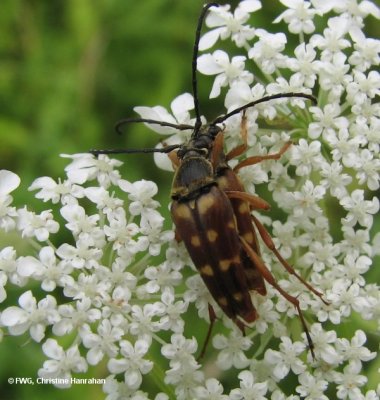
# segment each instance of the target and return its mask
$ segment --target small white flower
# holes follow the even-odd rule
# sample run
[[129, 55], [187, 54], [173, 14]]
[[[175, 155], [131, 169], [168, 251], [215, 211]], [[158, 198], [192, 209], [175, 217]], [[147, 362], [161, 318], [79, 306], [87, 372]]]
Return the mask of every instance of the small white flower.
[[102, 250], [92, 246], [88, 241], [81, 239], [77, 239], [75, 247], [67, 243], [63, 243], [56, 251], [56, 253], [61, 259], [60, 265], [64, 267], [79, 269], [85, 268], [90, 269], [95, 268], [99, 266], [99, 262], [102, 255]]
[[261, 3], [257, 0], [242, 0], [238, 5], [233, 14], [229, 12], [230, 5], [221, 6], [210, 9], [210, 12], [206, 19], [206, 25], [211, 28], [215, 28], [203, 35], [200, 41], [199, 46], [200, 51], [205, 50], [213, 46], [219, 38], [225, 40], [230, 37], [235, 42], [238, 47], [242, 47], [246, 45], [247, 41], [252, 39], [255, 35], [255, 29], [245, 24], [249, 18], [249, 13], [255, 12], [261, 8]]
[[197, 387], [196, 390], [196, 398], [199, 400], [227, 400], [228, 396], [223, 394], [223, 387], [219, 381], [213, 378], [209, 379], [207, 379], [205, 383], [205, 387]]
[[379, 209], [379, 201], [377, 197], [375, 197], [371, 200], [364, 200], [364, 194], [363, 190], [357, 189], [351, 193], [351, 196], [346, 196], [341, 199], [340, 203], [343, 207], [348, 212], [347, 216], [343, 220], [343, 224], [350, 226], [354, 226], [357, 222], [364, 227], [371, 228], [373, 219], [372, 215], [377, 213]]
[[278, 16], [273, 22], [277, 23], [283, 20], [289, 25], [289, 32], [297, 34], [301, 32], [308, 34], [312, 33], [315, 29], [313, 21], [313, 17], [318, 12], [314, 9], [310, 8], [311, 4], [309, 2], [302, 0], [280, 0], [288, 9]]
[[0, 170], [0, 195], [2, 199], [8, 195], [18, 187], [21, 181], [18, 175], [17, 175], [11, 171], [5, 170]]
[[120, 341], [125, 332], [118, 326], [112, 326], [111, 322], [107, 319], [103, 319], [99, 324], [97, 328], [98, 334], [93, 333], [88, 323], [81, 328], [80, 333], [84, 346], [89, 349], [86, 357], [89, 364], [92, 365], [97, 365], [103, 358], [106, 355], [112, 358], [117, 356], [119, 348], [116, 343]]
[[62, 216], [67, 222], [65, 225], [67, 229], [69, 229], [75, 237], [88, 243], [89, 246], [100, 247], [104, 246], [104, 232], [97, 225], [99, 221], [100, 217], [98, 214], [95, 214], [90, 216], [86, 215], [85, 209], [81, 206], [77, 204], [68, 204], [63, 206], [60, 211]]
[[306, 44], [304, 43], [299, 44], [294, 51], [295, 58], [288, 58], [286, 62], [288, 67], [293, 71], [300, 75], [302, 78], [305, 86], [311, 88], [314, 86], [316, 79], [317, 65], [316, 58], [317, 54], [314, 48], [310, 43]]
[[44, 338], [46, 326], [57, 322], [60, 318], [56, 308], [57, 306], [56, 300], [53, 296], [48, 295], [37, 303], [37, 301], [33, 296], [31, 291], [27, 291], [20, 296], [19, 301], [20, 307], [12, 306], [5, 309], [0, 316], [1, 323], [8, 328], [9, 333], [13, 335], [21, 335], [29, 330], [30, 335], [36, 342], [40, 342]]
[[[335, 331], [325, 331], [320, 323], [314, 323], [310, 328], [310, 334], [312, 338], [314, 346], [314, 351], [317, 359], [321, 358], [325, 362], [331, 365], [335, 365], [341, 363], [343, 357], [338, 353], [333, 345], [337, 340], [337, 336]], [[303, 393], [297, 390], [301, 395], [305, 395]], [[300, 377], [300, 383], [302, 383], [301, 378], [303, 374]]]
[[117, 198], [110, 194], [107, 190], [102, 187], [89, 187], [84, 189], [84, 195], [94, 203], [95, 203], [98, 209], [100, 210], [110, 219], [112, 218], [119, 208], [123, 206], [123, 201]]
[[220, 350], [217, 360], [217, 364], [221, 369], [226, 370], [230, 369], [232, 366], [236, 368], [241, 369], [249, 365], [249, 361], [244, 353], [244, 351], [248, 350], [252, 345], [252, 341], [247, 337], [237, 332], [237, 330], [233, 330], [229, 336], [227, 337], [223, 335], [215, 335], [213, 339], [213, 345], [216, 349]]
[[95, 228], [97, 223], [99, 219], [99, 215], [87, 216], [85, 213], [85, 209], [77, 204], [69, 204], [61, 208], [61, 214], [68, 223], [65, 225], [68, 229], [72, 231], [74, 235], [79, 235], [83, 232], [84, 233], [90, 233]]
[[323, 394], [327, 388], [328, 384], [326, 380], [322, 379], [318, 379], [312, 375], [308, 371], [299, 376], [299, 381], [300, 385], [296, 387], [296, 391], [303, 397], [309, 400], [329, 400], [329, 398]]
[[75, 202], [77, 198], [83, 198], [83, 189], [78, 185], [73, 184], [72, 182], [68, 181], [61, 182], [60, 179], [57, 184], [51, 177], [44, 176], [36, 179], [28, 189], [30, 191], [32, 191], [40, 189], [40, 191], [35, 194], [36, 199], [41, 199], [45, 202], [50, 201], [55, 204], [59, 202], [66, 204], [70, 203]]
[[72, 372], [87, 372], [87, 364], [84, 358], [80, 356], [78, 346], [75, 345], [71, 347], [66, 351], [53, 339], [48, 339], [42, 346], [45, 355], [52, 359], [44, 361], [43, 368], [39, 369], [38, 374], [40, 377], [50, 379], [55, 378], [59, 378], [68, 382], [66, 383], [59, 383], [53, 384], [59, 388], [67, 388], [71, 386], [70, 378]]
[[[171, 104], [171, 110], [173, 115], [168, 112], [163, 106], [145, 107], [135, 107], [134, 111], [138, 113], [142, 118], [147, 119], [155, 120], [177, 125], [184, 125], [195, 126], [195, 119], [190, 117], [190, 110], [194, 110], [194, 100], [192, 95], [188, 93], [184, 93], [173, 100]], [[165, 145], [169, 145], [180, 144], [188, 141], [193, 129], [177, 130], [171, 127], [161, 126], [158, 124], [151, 124], [147, 123], [146, 125], [151, 129], [159, 134], [166, 135], [165, 140]], [[158, 167], [169, 171], [173, 171], [173, 167], [169, 157], [165, 154], [155, 152], [154, 155], [154, 161]], [[130, 192], [129, 185], [124, 183], [122, 180], [121, 189]], [[132, 189], [138, 189], [142, 186], [141, 183], [136, 183], [136, 188], [132, 184]], [[164, 146], [160, 143], [155, 147], [160, 148]], [[146, 191], [147, 186], [143, 187]], [[203, 117], [202, 119], [203, 123], [205, 122]]]
[[140, 229], [138, 225], [134, 223], [127, 223], [126, 215], [124, 209], [118, 209], [118, 210], [108, 224], [103, 227], [104, 232], [107, 237], [108, 241], [112, 242], [113, 249], [117, 251], [119, 256], [123, 258], [128, 262], [129, 262], [133, 255], [148, 248], [149, 244], [149, 240], [145, 237], [139, 235]]
[[315, 271], [320, 272], [327, 268], [334, 268], [337, 264], [337, 257], [340, 253], [340, 249], [339, 246], [328, 243], [313, 242], [310, 246], [310, 251], [304, 254], [300, 260], [300, 264], [304, 263], [309, 266], [312, 266], [312, 270]]
[[355, 250], [345, 256], [343, 263], [338, 265], [334, 270], [336, 276], [344, 279], [345, 278], [350, 282], [355, 283], [361, 286], [364, 286], [366, 282], [365, 283], [364, 275], [369, 269], [373, 261], [369, 257], [362, 255], [359, 256], [359, 248], [355, 248]]
[[26, 207], [18, 210], [17, 213], [18, 214], [17, 229], [22, 232], [22, 237], [35, 237], [39, 241], [45, 241], [49, 239], [50, 233], [54, 233], [58, 232], [59, 228], [59, 224], [53, 219], [53, 215], [51, 210], [42, 211], [42, 213], [38, 215], [30, 211], [29, 212]]
[[323, 110], [317, 107], [310, 107], [309, 111], [313, 113], [313, 117], [316, 122], [311, 123], [308, 128], [308, 133], [310, 138], [316, 139], [322, 134], [325, 138], [329, 138], [335, 135], [335, 132], [341, 129], [346, 129], [348, 126], [348, 120], [344, 117], [340, 117], [341, 111], [337, 103], [327, 104], [323, 109]]
[[133, 215], [141, 215], [157, 208], [159, 204], [153, 197], [157, 194], [158, 188], [155, 183], [150, 181], [142, 180], [133, 183], [123, 180], [119, 180], [119, 187], [125, 192], [129, 193], [128, 197], [131, 202], [129, 205], [129, 212]]
[[332, 196], [336, 197], [339, 199], [346, 195], [347, 195], [347, 187], [352, 181], [351, 176], [343, 172], [343, 167], [341, 163], [337, 161], [335, 161], [330, 164], [326, 162], [322, 163], [320, 173], [323, 178], [325, 178], [321, 180], [321, 185], [327, 189], [328, 188]]
[[103, 281], [101, 276], [98, 274], [87, 275], [83, 273], [80, 273], [76, 280], [70, 275], [65, 277], [64, 284], [64, 292], [65, 296], [72, 298], [79, 299], [90, 299], [95, 305], [99, 306], [102, 302], [102, 297], [107, 297], [107, 295], [111, 286], [111, 283], [107, 281]]
[[207, 54], [201, 55], [198, 59], [198, 69], [202, 74], [209, 75], [217, 75], [210, 93], [210, 98], [214, 98], [219, 96], [222, 87], [230, 85], [234, 82], [242, 80], [250, 84], [253, 80], [253, 75], [247, 71], [244, 70], [246, 57], [244, 56], [234, 56], [230, 62], [228, 54], [221, 50], [217, 50], [212, 54]]
[[100, 155], [96, 157], [89, 153], [70, 155], [62, 154], [61, 157], [67, 158], [71, 158], [73, 161], [65, 168], [69, 181], [75, 184], [81, 185], [96, 178], [100, 186], [107, 188], [112, 184], [116, 184], [120, 178], [120, 173], [114, 168], [122, 165], [123, 163], [115, 159], [111, 159], [105, 155]]
[[197, 351], [197, 343], [194, 338], [190, 339], [186, 339], [182, 334], [173, 334], [171, 337], [171, 343], [166, 345], [162, 346], [161, 351], [162, 355], [166, 358], [173, 361], [189, 361], [194, 360], [193, 354]]
[[285, 33], [280, 33], [272, 34], [262, 29], [257, 29], [256, 34], [259, 38], [259, 39], [248, 52], [248, 56], [255, 61], [266, 74], [273, 74], [277, 68], [281, 68], [286, 66], [286, 57], [282, 53], [285, 47], [287, 41]]
[[230, 394], [230, 400], [266, 400], [265, 395], [268, 389], [266, 382], [260, 382], [256, 383], [253, 374], [249, 371], [246, 370], [239, 373], [238, 377], [240, 380], [240, 389], [233, 389]]
[[[341, 247], [342, 251], [349, 255], [354, 252], [364, 253], [370, 256], [372, 254], [372, 250], [369, 241], [369, 231], [362, 229], [358, 230], [354, 230], [352, 226], [343, 226], [342, 229], [344, 239], [341, 243]], [[377, 246], [372, 246], [375, 248]]]
[[148, 293], [155, 293], [167, 287], [176, 286], [180, 283], [182, 278], [182, 274], [177, 271], [172, 269], [169, 262], [165, 262], [157, 267], [151, 266], [145, 269], [144, 273], [145, 277], [149, 280], [146, 285], [146, 289]]
[[0, 271], [0, 303], [1, 303], [5, 300], [7, 296], [6, 291], [4, 288], [7, 282], [7, 275], [2, 271]]
[[364, 149], [360, 151], [358, 158], [357, 172], [356, 176], [358, 180], [359, 184], [364, 185], [362, 184], [367, 183], [368, 188], [373, 191], [379, 189], [380, 185], [380, 159], [374, 157], [371, 151]]
[[336, 376], [337, 390], [337, 397], [340, 399], [346, 399], [355, 400], [363, 397], [359, 387], [363, 386], [368, 380], [364, 375], [360, 375], [362, 368], [360, 363], [350, 363], [344, 368], [343, 373], [337, 372]]
[[91, 301], [87, 297], [82, 300], [77, 301], [73, 304], [63, 304], [58, 307], [58, 311], [60, 316], [60, 320], [53, 325], [53, 333], [58, 336], [62, 336], [70, 333], [75, 329], [79, 330], [88, 323], [90, 324], [100, 319], [101, 315], [101, 311], [97, 309], [91, 307]]
[[[285, 80], [287, 79], [281, 77], [277, 78], [275, 83], [271, 83], [267, 85], [266, 89], [269, 95], [271, 94], [284, 93], [299, 93], [301, 92], [307, 94], [311, 94], [309, 89], [304, 89], [304, 81], [303, 77], [299, 74], [295, 74], [291, 76], [290, 80]], [[305, 99], [295, 97], [291, 99], [287, 99], [287, 103], [291, 105], [302, 109], [305, 108]]]
[[157, 212], [153, 210], [152, 211], [142, 216], [140, 223], [140, 233], [145, 236], [149, 243], [148, 251], [152, 256], [156, 256], [160, 254], [161, 248], [162, 245], [174, 239], [174, 231], [162, 231], [164, 220], [164, 218]]
[[68, 264], [64, 265], [58, 264], [54, 253], [54, 249], [48, 246], [41, 248], [39, 255], [39, 259], [29, 256], [18, 258], [17, 269], [20, 276], [27, 277], [31, 276], [35, 279], [42, 282], [41, 287], [44, 291], [49, 292], [53, 291], [57, 285], [61, 286], [63, 277], [70, 274], [73, 268]]
[[325, 61], [330, 61], [334, 55], [339, 54], [343, 54], [342, 51], [350, 46], [350, 41], [344, 38], [349, 28], [349, 22], [346, 18], [338, 17], [333, 17], [328, 20], [328, 28], [324, 29], [323, 34], [324, 35], [314, 34], [310, 40], [311, 44], [315, 47], [319, 48], [322, 52], [321, 58]]
[[160, 322], [162, 329], [170, 330], [176, 333], [182, 333], [184, 326], [184, 322], [181, 316], [185, 313], [188, 307], [187, 303], [183, 301], [179, 301], [175, 302], [174, 289], [166, 287], [164, 290], [161, 297], [162, 303], [165, 307], [165, 313], [163, 317], [161, 317]]
[[[251, 87], [245, 81], [239, 81], [232, 84], [225, 98], [225, 106], [230, 110], [234, 109], [259, 99], [265, 96], [265, 87], [259, 83]], [[276, 115], [277, 111], [272, 102], [260, 104], [253, 108], [249, 108], [246, 113], [248, 121], [249, 132], [248, 133], [248, 145], [253, 146], [256, 142], [256, 138], [250, 137], [255, 135], [253, 123], [254, 124], [259, 112], [266, 118], [273, 119]], [[236, 134], [239, 136], [239, 140], [241, 139], [240, 126]]]
[[355, 49], [349, 58], [349, 62], [354, 66], [356, 70], [365, 71], [373, 65], [378, 65], [380, 62], [380, 44], [379, 40], [371, 38], [367, 38], [363, 32], [357, 29], [353, 29], [349, 32], [354, 44], [354, 49]]
[[7, 232], [13, 229], [16, 225], [15, 218], [17, 214], [15, 208], [10, 206], [13, 200], [12, 196], [9, 194], [13, 191], [18, 187], [20, 183], [20, 179], [17, 175], [10, 171], [6, 170], [0, 170], [0, 228]]
[[12, 246], [8, 246], [0, 250], [0, 270], [6, 275], [8, 280], [13, 284], [19, 286], [24, 286], [27, 282], [28, 278], [26, 277], [20, 276], [17, 269], [18, 263], [17, 255], [15, 250]]
[[305, 218], [316, 218], [322, 214], [322, 211], [318, 204], [318, 201], [321, 200], [326, 190], [321, 185], [314, 186], [310, 180], [307, 180], [303, 186], [302, 185], [301, 191], [297, 191], [290, 194], [290, 201], [292, 205], [294, 217], [297, 221]]
[[111, 358], [107, 365], [110, 372], [115, 374], [124, 373], [124, 379], [126, 384], [131, 388], [135, 389], [139, 388], [142, 382], [142, 376], [150, 372], [153, 367], [153, 362], [146, 359], [144, 357], [149, 349], [149, 344], [143, 340], [137, 340], [133, 346], [130, 342], [123, 340], [120, 343], [120, 352], [123, 358]]
[[160, 329], [160, 324], [158, 318], [164, 314], [165, 310], [165, 306], [161, 302], [156, 302], [153, 304], [147, 303], [142, 307], [137, 305], [133, 305], [131, 311], [132, 321], [130, 325], [130, 330], [131, 334], [137, 337], [143, 337], [150, 338], [152, 334]]
[[291, 147], [291, 152], [290, 163], [298, 167], [296, 169], [296, 174], [299, 176], [306, 176], [310, 174], [312, 170], [319, 168], [322, 164], [323, 159], [321, 155], [321, 143], [318, 141], [313, 141], [309, 143], [304, 139], [300, 139], [299, 143]]
[[281, 351], [275, 351], [269, 348], [265, 353], [264, 359], [269, 363], [273, 365], [273, 374], [277, 380], [283, 379], [289, 372], [291, 370], [298, 375], [304, 372], [306, 368], [305, 364], [297, 357], [305, 350], [305, 345], [300, 342], [296, 342], [292, 343], [289, 337], [282, 337], [281, 340], [282, 342], [279, 347]]
[[345, 338], [339, 339], [337, 343], [337, 349], [340, 354], [344, 357], [344, 359], [349, 361], [351, 365], [355, 363], [359, 365], [359, 372], [361, 369], [362, 361], [368, 361], [376, 357], [376, 352], [370, 352], [364, 345], [367, 339], [365, 333], [361, 330], [357, 330], [354, 335], [350, 341]]
[[356, 136], [357, 137], [350, 138], [349, 132], [346, 128], [341, 128], [337, 133], [330, 129], [328, 137], [326, 135], [326, 140], [332, 149], [331, 153], [333, 157], [333, 160], [337, 161], [342, 160], [342, 164], [346, 167], [355, 167], [359, 164], [358, 154], [360, 142], [360, 138]]

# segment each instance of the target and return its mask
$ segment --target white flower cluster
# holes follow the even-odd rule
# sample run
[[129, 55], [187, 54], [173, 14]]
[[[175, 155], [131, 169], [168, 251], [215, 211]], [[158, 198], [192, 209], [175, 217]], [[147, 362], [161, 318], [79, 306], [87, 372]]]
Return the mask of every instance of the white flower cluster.
[[[378, 283], [367, 283], [375, 255], [380, 255], [380, 233], [370, 237], [380, 202], [374, 193], [380, 186], [380, 107], [374, 98], [380, 94], [380, 75], [376, 69], [380, 62], [380, 41], [364, 36], [364, 22], [367, 17], [380, 19], [380, 10], [369, 0], [279, 0], [287, 8], [274, 22], [286, 22], [290, 33], [272, 33], [249, 24], [252, 13], [259, 12], [262, 5], [259, 0], [242, 0], [233, 12], [228, 5], [211, 8], [205, 24], [211, 29], [201, 37], [200, 50], [204, 52], [220, 41], [231, 40], [237, 47], [233, 58], [220, 49], [200, 55], [198, 62], [199, 72], [216, 77], [209, 97], [224, 95], [227, 112], [269, 94], [299, 92], [316, 95], [318, 103], [312, 107], [300, 98], [275, 100], [246, 110], [249, 146], [246, 156], [274, 153], [290, 140], [294, 143], [279, 161], [267, 161], [241, 169], [239, 174], [248, 192], [259, 191], [264, 185], [280, 214], [259, 217], [272, 233], [278, 250], [329, 302], [325, 305], [280, 266], [275, 256], [263, 247], [262, 257], [285, 291], [297, 297], [310, 325], [315, 360], [308, 351], [306, 337], [293, 327], [297, 314], [293, 306], [268, 285], [266, 298], [253, 293], [253, 300], [259, 316], [245, 337], [216, 307], [199, 275], [193, 272], [183, 277], [183, 267], [191, 264], [183, 245], [174, 241], [174, 232], [163, 230], [164, 221], [154, 197], [158, 188], [153, 182], [143, 181], [132, 183], [121, 178], [118, 167], [122, 164], [105, 156], [82, 154], [71, 156], [64, 180], [58, 182], [48, 177], [38, 178], [31, 186], [37, 197], [59, 211], [46, 210], [38, 214], [26, 209], [13, 207], [10, 193], [18, 187], [21, 179], [10, 171], [0, 171], [0, 229], [6, 232], [16, 231], [40, 250], [32, 256], [18, 256], [16, 249], [9, 246], [0, 250], [0, 302], [7, 304], [7, 286], [16, 286], [23, 290], [16, 305], [5, 305], [0, 315], [2, 329], [12, 335], [28, 334], [39, 343], [48, 359], [39, 371], [40, 377], [67, 378], [103, 361], [109, 373], [103, 388], [108, 400], [130, 399], [271, 400], [378, 399], [380, 395], [379, 379], [367, 379], [379, 373], [371, 362], [376, 356], [378, 333], [367, 343], [367, 333], [380, 328], [380, 292]], [[187, 333], [189, 305], [194, 304], [200, 318], [208, 320], [208, 303], [213, 304], [219, 317], [215, 325], [226, 327], [212, 338], [215, 366], [202, 369], [197, 340]], [[192, 95], [184, 93], [172, 102], [170, 113], [162, 107], [135, 107], [142, 117], [178, 124], [195, 124], [190, 113], [194, 106]], [[225, 120], [225, 139], [228, 151], [241, 143], [240, 115]], [[181, 143], [189, 139], [190, 131], [175, 132], [172, 127], [148, 126], [165, 137], [166, 145]], [[64, 229], [71, 234], [70, 242], [55, 246], [49, 238]], [[156, 154], [159, 167], [170, 169], [171, 164], [166, 155]], [[225, 385], [231, 388], [227, 395], [222, 384], [221, 371], [232, 371]], [[158, 387], [153, 397], [144, 391], [146, 380]], [[71, 347], [63, 348], [58, 339], [66, 335], [73, 338]], [[39, 281], [41, 291], [34, 295], [28, 284]], [[295, 38], [300, 43], [292, 50], [287, 44]], [[160, 263], [153, 257], [165, 252], [165, 260]], [[210, 369], [217, 370], [210, 379]]]

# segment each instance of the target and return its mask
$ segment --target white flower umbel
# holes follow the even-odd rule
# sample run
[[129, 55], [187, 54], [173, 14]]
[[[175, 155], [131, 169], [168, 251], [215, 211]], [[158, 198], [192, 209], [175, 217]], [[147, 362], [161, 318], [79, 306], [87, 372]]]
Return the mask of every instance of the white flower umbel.
[[[242, 334], [216, 305], [182, 244], [176, 241], [171, 221], [160, 215], [161, 206], [154, 197], [160, 189], [158, 184], [144, 180], [128, 182], [120, 169], [121, 162], [103, 155], [80, 154], [65, 156], [70, 161], [62, 178], [40, 177], [28, 187], [46, 206], [42, 211], [14, 205], [12, 195], [21, 181], [12, 171], [0, 170], [0, 230], [23, 239], [0, 250], [0, 337], [4, 346], [8, 342], [5, 334], [30, 336], [27, 346], [39, 344], [47, 358], [38, 374], [55, 380], [58, 387], [70, 386], [70, 376], [92, 370], [106, 379], [103, 389], [108, 399], [216, 399], [269, 399], [274, 400], [379, 399], [377, 354], [379, 337], [374, 331], [380, 327], [380, 289], [374, 263], [379, 262], [380, 236], [373, 228], [379, 226], [379, 203], [375, 191], [379, 190], [380, 107], [375, 98], [380, 94], [380, 41], [365, 35], [367, 17], [376, 25], [380, 12], [373, 2], [354, 0], [287, 0], [273, 1], [243, 0], [233, 9], [228, 4], [209, 10], [200, 44], [198, 71], [215, 79], [209, 83], [210, 97], [223, 97], [225, 108], [220, 115], [270, 94], [292, 92], [312, 94], [319, 100], [313, 105], [301, 98], [279, 99], [246, 109], [248, 150], [241, 158], [278, 152], [287, 141], [293, 144], [279, 160], [268, 160], [238, 171], [247, 192], [261, 196], [274, 207], [273, 213], [253, 213], [268, 229], [279, 252], [327, 300], [326, 305], [286, 271], [261, 241], [261, 257], [282, 288], [299, 300], [314, 346], [312, 358], [295, 307], [268, 284], [266, 297], [251, 292], [259, 318]], [[193, 96], [185, 92], [172, 101], [169, 112], [164, 106], [134, 108], [142, 117], [174, 124], [195, 125]], [[226, 152], [241, 144], [241, 114], [224, 120]], [[169, 145], [188, 142], [192, 130], [176, 131], [173, 127], [149, 125]], [[259, 26], [253, 15], [274, 4], [280, 7], [279, 15], [269, 27]], [[208, 329], [209, 303], [215, 308], [215, 332], [203, 359], [197, 360]], [[172, 171], [172, 164], [166, 154], [155, 154], [158, 166]], [[126, 169], [135, 168], [136, 162], [125, 156]], [[282, 33], [277, 22], [289, 27]], [[202, 99], [200, 110], [208, 110]]]

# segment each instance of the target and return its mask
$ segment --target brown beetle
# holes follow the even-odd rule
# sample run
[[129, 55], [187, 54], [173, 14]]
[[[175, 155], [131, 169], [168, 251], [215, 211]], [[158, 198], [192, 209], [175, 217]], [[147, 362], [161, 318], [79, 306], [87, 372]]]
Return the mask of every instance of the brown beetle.
[[[192, 81], [196, 119], [195, 125], [179, 125], [142, 118], [123, 119], [115, 126], [118, 132], [124, 123], [141, 122], [171, 127], [181, 130], [192, 129], [191, 139], [185, 144], [151, 149], [93, 150], [92, 154], [147, 153], [159, 152], [168, 154], [176, 170], [173, 181], [171, 193], [171, 215], [176, 228], [177, 238], [183, 241], [194, 264], [215, 301], [223, 311], [239, 328], [243, 333], [246, 325], [255, 321], [258, 317], [249, 292], [255, 291], [262, 295], [266, 295], [265, 280], [274, 287], [289, 301], [295, 306], [300, 317], [313, 356], [313, 344], [297, 299], [289, 294], [281, 288], [261, 258], [256, 229], [266, 245], [276, 256], [287, 271], [301, 281], [308, 289], [322, 299], [322, 295], [309, 284], [287, 263], [276, 249], [268, 232], [251, 211], [269, 209], [269, 204], [260, 198], [246, 192], [236, 173], [241, 168], [270, 159], [278, 160], [291, 144], [287, 142], [278, 153], [249, 157], [242, 161], [233, 169], [228, 165], [228, 161], [243, 154], [246, 150], [247, 131], [244, 110], [264, 102], [280, 98], [299, 97], [315, 101], [313, 96], [302, 93], [290, 93], [271, 95], [249, 103], [215, 119], [212, 123], [203, 126], [201, 121], [197, 93], [196, 71], [197, 67], [198, 46], [202, 24], [208, 9], [219, 4], [211, 3], [205, 5], [198, 21], [192, 63]], [[241, 130], [243, 143], [225, 155], [224, 148], [223, 130], [220, 126], [226, 119], [243, 111], [242, 126]], [[215, 319], [215, 313], [210, 305], [210, 327], [201, 355], [203, 354]]]

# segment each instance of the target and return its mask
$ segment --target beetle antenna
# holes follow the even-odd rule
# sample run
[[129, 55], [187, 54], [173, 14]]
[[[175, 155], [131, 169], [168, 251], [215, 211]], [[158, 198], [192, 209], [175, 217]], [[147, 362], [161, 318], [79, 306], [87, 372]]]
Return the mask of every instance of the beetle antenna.
[[180, 147], [180, 145], [169, 145], [171, 146], [166, 146], [162, 148], [154, 148], [132, 149], [118, 149], [96, 150], [90, 150], [89, 153], [90, 153], [97, 156], [97, 155], [104, 154], [129, 154], [150, 153], [169, 153], [174, 150]]
[[310, 100], [315, 104], [317, 104], [316, 98], [312, 95], [307, 94], [303, 93], [280, 93], [263, 97], [260, 99], [253, 101], [235, 109], [226, 114], [216, 118], [211, 125], [214, 125], [222, 122], [234, 115], [237, 114], [246, 109], [271, 100], [282, 98], [304, 98]]
[[121, 129], [122, 126], [128, 123], [147, 123], [154, 124], [162, 126], [170, 127], [174, 128], [178, 130], [186, 130], [190, 129], [193, 130], [194, 126], [193, 125], [181, 124], [175, 124], [163, 121], [155, 120], [140, 118], [125, 118], [127, 119], [122, 119], [118, 121], [115, 125], [115, 129], [118, 134], [122, 134], [123, 132]]
[[201, 120], [199, 102], [198, 95], [197, 78], [196, 74], [197, 68], [197, 62], [199, 47], [200, 36], [202, 27], [207, 11], [212, 7], [219, 7], [219, 4], [215, 3], [207, 3], [203, 8], [200, 16], [199, 17], [196, 32], [194, 45], [193, 49], [192, 68], [192, 88], [193, 94], [196, 119], [194, 131], [196, 135], [202, 124]]

